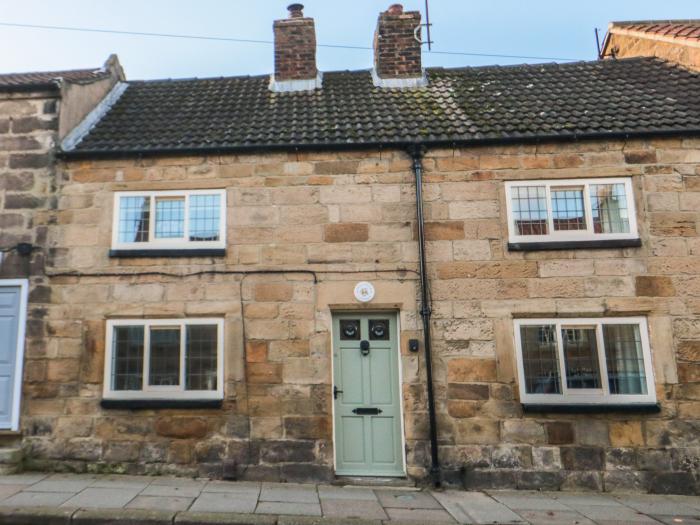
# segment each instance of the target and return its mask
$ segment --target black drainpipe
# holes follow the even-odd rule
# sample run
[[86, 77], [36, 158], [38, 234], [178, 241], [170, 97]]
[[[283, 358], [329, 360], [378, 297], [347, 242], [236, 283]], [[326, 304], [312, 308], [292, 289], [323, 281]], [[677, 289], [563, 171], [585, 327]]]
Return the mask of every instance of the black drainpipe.
[[437, 427], [432, 372], [431, 341], [431, 305], [426, 265], [424, 223], [422, 188], [423, 158], [425, 148], [421, 145], [415, 145], [408, 150], [412, 158], [412, 168], [415, 176], [416, 192], [416, 206], [419, 258], [419, 267], [421, 291], [421, 315], [423, 323], [425, 359], [426, 365], [426, 373], [430, 435], [431, 455], [431, 464], [430, 475], [434, 486], [438, 488], [441, 484], [441, 479], [438, 452]]

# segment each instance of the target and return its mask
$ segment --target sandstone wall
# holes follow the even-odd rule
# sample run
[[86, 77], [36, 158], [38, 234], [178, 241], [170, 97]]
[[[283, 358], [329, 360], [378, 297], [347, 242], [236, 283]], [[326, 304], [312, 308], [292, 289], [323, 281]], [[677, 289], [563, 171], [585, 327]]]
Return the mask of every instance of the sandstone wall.
[[607, 48], [608, 55], [615, 48], [617, 58], [624, 58], [642, 56], [658, 57], [697, 71], [700, 70], [700, 48], [683, 41], [669, 42], [653, 35], [646, 37], [640, 37], [633, 34], [625, 34], [613, 33]]
[[[421, 336], [417, 300], [414, 190], [409, 158], [401, 152], [340, 152], [71, 162], [62, 167], [56, 226], [51, 229], [51, 303], [46, 316], [47, 340], [29, 353], [24, 416], [25, 446], [34, 466], [106, 471], [200, 473], [286, 480], [330, 478], [333, 464], [330, 347], [330, 309], [357, 308], [351, 290], [358, 280], [372, 280], [378, 291], [371, 307], [400, 308], [405, 433], [409, 475], [423, 477], [429, 462], [423, 357], [407, 352], [407, 339]], [[697, 467], [700, 462], [700, 279], [698, 272], [700, 204], [699, 140], [669, 140], [432, 150], [427, 154], [425, 190], [429, 265], [434, 314], [434, 360], [442, 463], [449, 480], [457, 481], [463, 468], [470, 487], [585, 488], [612, 490], [697, 490]], [[515, 381], [512, 318], [525, 315], [554, 316], [647, 315], [661, 412], [657, 414], [523, 414]], [[106, 319], [114, 317], [175, 317], [195, 315], [226, 317], [226, 394], [222, 409], [124, 411], [100, 409]], [[508, 252], [503, 180], [633, 176], [642, 248], [542, 252]], [[225, 258], [109, 259], [114, 190], [228, 188], [228, 250]], [[262, 269], [291, 270], [281, 275], [206, 272], [243, 272]], [[65, 275], [74, 271], [102, 275], [84, 276]], [[290, 271], [316, 270], [315, 276]]]

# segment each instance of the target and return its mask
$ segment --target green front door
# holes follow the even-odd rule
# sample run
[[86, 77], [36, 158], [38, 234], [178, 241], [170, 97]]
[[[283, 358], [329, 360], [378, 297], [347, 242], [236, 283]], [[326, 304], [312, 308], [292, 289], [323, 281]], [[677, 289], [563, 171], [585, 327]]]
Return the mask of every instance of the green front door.
[[333, 327], [334, 398], [336, 473], [340, 475], [371, 476], [404, 476], [401, 425], [397, 321], [395, 313], [373, 314], [334, 314]]

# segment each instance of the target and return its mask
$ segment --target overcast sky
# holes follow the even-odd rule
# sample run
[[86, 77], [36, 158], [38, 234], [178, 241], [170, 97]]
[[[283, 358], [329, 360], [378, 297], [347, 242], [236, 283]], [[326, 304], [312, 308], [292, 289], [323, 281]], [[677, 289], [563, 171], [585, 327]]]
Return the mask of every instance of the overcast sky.
[[[475, 53], [571, 58], [583, 60], [595, 60], [594, 27], [605, 30], [610, 20], [699, 18], [698, 0], [430, 0], [430, 13], [435, 51], [453, 51]], [[100, 66], [111, 52], [118, 54], [129, 79], [221, 76], [269, 73], [272, 67], [271, 45], [4, 27], [0, 25], [0, 72], [83, 68]], [[266, 40], [272, 40], [272, 20], [286, 17], [286, 0], [0, 0], [0, 22]], [[304, 0], [305, 14], [315, 18], [318, 43], [370, 47], [378, 13], [388, 7], [390, 0]], [[371, 51], [318, 48], [318, 62], [320, 70], [363, 69], [371, 66]], [[552, 60], [425, 54], [424, 65], [451, 67], [548, 61]], [[405, 9], [424, 9], [424, 0], [405, 0]]]

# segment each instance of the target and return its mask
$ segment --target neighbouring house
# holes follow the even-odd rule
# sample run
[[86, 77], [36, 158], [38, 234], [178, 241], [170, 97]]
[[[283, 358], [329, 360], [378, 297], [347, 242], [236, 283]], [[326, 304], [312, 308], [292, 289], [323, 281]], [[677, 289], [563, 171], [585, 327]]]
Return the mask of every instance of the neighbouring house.
[[[0, 444], [5, 446], [0, 455], [0, 471], [11, 470], [19, 457], [16, 448], [21, 436], [19, 425], [24, 351], [28, 360], [37, 355], [60, 357], [73, 352], [56, 342], [49, 343], [45, 321], [51, 302], [50, 287], [45, 272], [46, 259], [51, 257], [47, 242], [47, 227], [56, 221], [58, 214], [56, 166], [54, 154], [60, 140], [72, 129], [79, 124], [123, 75], [116, 57], [110, 57], [102, 68], [79, 70], [10, 74], [0, 75]], [[24, 370], [24, 377], [29, 381], [43, 373], [33, 366]], [[53, 395], [58, 395], [58, 385], [54, 385]]]
[[25, 468], [191, 475], [264, 480], [329, 480], [337, 476], [392, 476], [485, 488], [570, 489], [698, 493], [700, 454], [700, 75], [672, 61], [643, 57], [575, 63], [446, 69], [421, 66], [420, 14], [395, 5], [379, 15], [372, 70], [319, 72], [315, 62], [315, 23], [293, 3], [289, 18], [274, 22], [275, 66], [272, 76], [119, 82], [88, 117], [63, 139], [56, 170], [56, 207], [44, 247], [48, 257], [41, 332], [27, 352], [21, 425]]
[[665, 20], [614, 22], [610, 23], [603, 45], [601, 56], [605, 58], [622, 58], [642, 56], [657, 57], [675, 62], [696, 71], [700, 70], [700, 19], [693, 20]]

